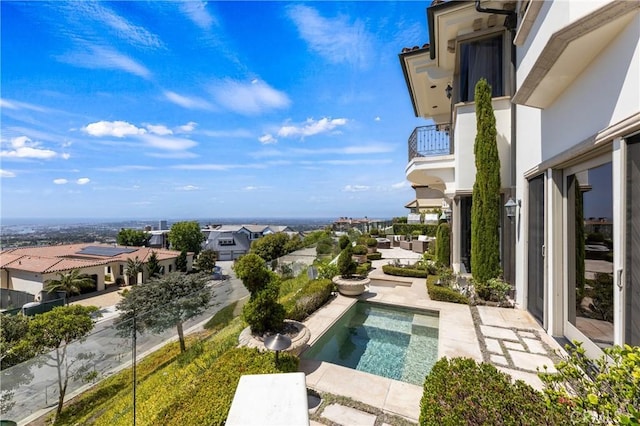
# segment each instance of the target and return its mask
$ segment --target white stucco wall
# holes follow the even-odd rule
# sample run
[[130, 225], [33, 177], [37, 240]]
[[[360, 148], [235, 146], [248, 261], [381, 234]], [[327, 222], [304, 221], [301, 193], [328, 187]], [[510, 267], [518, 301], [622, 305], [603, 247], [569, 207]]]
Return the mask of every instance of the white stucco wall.
[[[523, 174], [538, 164], [542, 160], [541, 134], [541, 110], [524, 106], [516, 106], [516, 199], [523, 200], [522, 209], [526, 208], [527, 191], [527, 182]], [[516, 291], [516, 301], [520, 306], [524, 306], [524, 285], [527, 273], [525, 259], [527, 248], [526, 230], [527, 224], [527, 216], [522, 212], [517, 216], [516, 231], [516, 273], [515, 277]]]
[[523, 79], [521, 77], [528, 75], [543, 49], [546, 45], [552, 35], [560, 29], [583, 17], [597, 9], [606, 5], [610, 1], [592, 0], [557, 0], [553, 1], [544, 1], [537, 18], [525, 42], [518, 51], [518, 76], [517, 89], [519, 89]]
[[43, 276], [40, 274], [31, 272], [16, 270], [11, 270], [7, 273], [10, 281], [9, 288], [15, 290], [24, 291], [36, 295], [43, 289]]
[[589, 66], [574, 81], [549, 108], [542, 111], [542, 160], [550, 158], [582, 141], [600, 131], [640, 111], [640, 53], [639, 49], [640, 29], [640, 18], [636, 17]]
[[[477, 131], [475, 108], [474, 102], [456, 106], [457, 115], [454, 134], [455, 158], [455, 177], [456, 191], [472, 191], [476, 173], [474, 149], [475, 138]], [[509, 98], [499, 98], [492, 101], [496, 121], [497, 139], [499, 155], [501, 164], [501, 180], [503, 188], [511, 186], [511, 178], [510, 174], [511, 156], [510, 148], [511, 144], [511, 111], [512, 105]]]

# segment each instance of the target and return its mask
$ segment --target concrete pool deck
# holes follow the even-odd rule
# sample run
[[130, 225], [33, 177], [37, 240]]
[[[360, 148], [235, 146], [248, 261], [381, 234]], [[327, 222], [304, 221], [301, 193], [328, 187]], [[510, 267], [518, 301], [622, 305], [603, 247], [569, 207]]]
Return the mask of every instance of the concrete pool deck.
[[[418, 254], [399, 248], [379, 249], [384, 258], [373, 263], [374, 270], [369, 275], [373, 282], [367, 293], [355, 298], [338, 295], [329, 303], [309, 317], [305, 322], [311, 333], [309, 345], [313, 345], [322, 334], [358, 300], [364, 300], [393, 305], [423, 309], [439, 313], [438, 357], [467, 357], [490, 363], [517, 379], [523, 380], [538, 390], [543, 386], [537, 375], [537, 369], [542, 370], [545, 365], [554, 372], [553, 364], [559, 360], [557, 353], [563, 350], [554, 339], [548, 336], [528, 312], [518, 309], [463, 305], [430, 300], [426, 290], [425, 280], [404, 278], [400, 281], [411, 281], [411, 285], [384, 276], [381, 267], [396, 258], [408, 261], [422, 257]], [[422, 387], [386, 378], [325, 362], [300, 358], [300, 371], [305, 372], [307, 386], [312, 389], [347, 397], [378, 408], [387, 413], [400, 416], [412, 421], [418, 422]]]

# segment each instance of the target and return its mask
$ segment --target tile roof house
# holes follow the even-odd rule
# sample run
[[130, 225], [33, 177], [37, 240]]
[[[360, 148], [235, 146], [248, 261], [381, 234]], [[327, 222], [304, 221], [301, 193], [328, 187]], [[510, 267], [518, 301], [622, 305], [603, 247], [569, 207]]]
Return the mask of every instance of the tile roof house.
[[[50, 279], [56, 279], [58, 274], [77, 269], [93, 278], [96, 286], [90, 291], [97, 291], [104, 290], [106, 283], [115, 283], [120, 277], [127, 283], [129, 279], [125, 272], [128, 259], [138, 259], [145, 264], [151, 254], [154, 251], [165, 274], [176, 270], [175, 261], [180, 253], [176, 251], [146, 247], [127, 247], [102, 244], [84, 244], [75, 244], [17, 248], [0, 251], [0, 288], [24, 291], [36, 296], [41, 292], [46, 281]], [[137, 278], [136, 282], [141, 283], [148, 279], [146, 270], [142, 271]], [[193, 255], [188, 253], [188, 267], [190, 270], [193, 260]]]
[[[505, 278], [514, 286], [517, 305], [529, 311], [551, 335], [584, 342], [588, 354], [599, 355], [602, 347], [618, 344], [640, 345], [640, 215], [640, 37], [640, 1], [587, 1], [436, 1], [426, 8], [429, 43], [402, 49], [399, 58], [415, 116], [425, 118], [426, 124], [413, 130], [408, 140], [409, 160], [404, 172], [414, 188], [428, 187], [439, 191], [452, 210], [451, 222], [452, 264], [456, 272], [469, 271], [473, 261], [470, 251], [472, 190], [475, 179], [474, 143], [476, 132], [474, 88], [479, 78], [486, 78], [491, 86], [501, 168], [502, 206], [511, 201], [516, 210], [511, 217], [504, 208], [500, 228], [502, 266]], [[590, 217], [603, 218], [603, 232], [596, 232]], [[598, 252], [588, 249], [597, 244]]]

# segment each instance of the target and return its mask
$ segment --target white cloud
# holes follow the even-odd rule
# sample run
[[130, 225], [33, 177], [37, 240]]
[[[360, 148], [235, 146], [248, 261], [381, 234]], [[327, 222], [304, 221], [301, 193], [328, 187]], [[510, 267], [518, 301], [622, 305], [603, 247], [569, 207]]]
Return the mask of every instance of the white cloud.
[[0, 98], [0, 108], [5, 108], [13, 110], [20, 110], [25, 109], [40, 112], [49, 112], [50, 109], [38, 106], [33, 104], [12, 100]]
[[348, 120], [344, 118], [330, 119], [326, 117], [316, 121], [310, 117], [302, 126], [282, 126], [278, 132], [278, 136], [285, 137], [301, 137], [310, 136], [331, 131], [337, 127], [347, 125]]
[[265, 134], [259, 138], [259, 141], [263, 144], [273, 144], [277, 143], [277, 139], [276, 139], [270, 134]]
[[197, 145], [196, 142], [189, 139], [173, 137], [159, 136], [150, 134], [146, 134], [140, 135], [140, 139], [148, 145], [155, 148], [171, 151], [175, 151], [186, 150], [193, 147]]
[[361, 192], [369, 190], [370, 188], [369, 186], [361, 185], [346, 185], [343, 189], [344, 192]]
[[16, 176], [16, 174], [10, 171], [2, 169], [0, 169], [0, 178], [12, 178]]
[[170, 91], [164, 91], [163, 93], [166, 98], [175, 104], [188, 109], [200, 109], [207, 110], [212, 109], [212, 105], [208, 102], [200, 98], [196, 97], [189, 97]]
[[196, 186], [192, 185], [184, 185], [186, 186], [179, 187], [176, 189], [183, 191], [192, 191], [199, 190], [200, 188]]
[[0, 157], [13, 158], [24, 158], [45, 159], [55, 158], [58, 154], [54, 150], [40, 148], [40, 143], [32, 141], [31, 139], [25, 136], [21, 136], [11, 139], [9, 143], [12, 149], [0, 151]]
[[68, 160], [71, 156], [70, 154], [66, 153], [62, 153], [61, 156], [63, 159]]
[[147, 79], [151, 78], [151, 73], [144, 65], [140, 64], [133, 59], [109, 47], [97, 46], [89, 46], [87, 51], [81, 52], [82, 51], [71, 52], [56, 58], [61, 61], [78, 67], [92, 69], [114, 69], [124, 71], [138, 76]]
[[347, 17], [342, 16], [334, 19], [323, 18], [314, 8], [303, 5], [297, 5], [288, 9], [288, 14], [296, 26], [301, 37], [309, 44], [310, 48], [332, 63], [348, 63], [361, 68], [365, 68], [370, 65], [373, 54], [373, 47], [372, 36], [367, 32], [364, 24], [359, 21], [349, 23]]
[[88, 178], [80, 178], [76, 180], [76, 183], [79, 185], [84, 185], [89, 183], [90, 181], [90, 179]]
[[379, 116], [376, 116], [374, 119], [374, 121], [378, 122], [382, 120], [381, 119]]
[[121, 138], [134, 135], [142, 135], [146, 133], [146, 129], [139, 128], [125, 121], [98, 121], [100, 122], [91, 123], [86, 126], [82, 130], [88, 134], [99, 137], [106, 136], [111, 136]]
[[172, 130], [163, 125], [154, 125], [148, 124], [147, 126], [146, 124], [146, 129], [150, 132], [154, 134], [163, 136], [164, 135], [169, 135], [174, 134]]
[[227, 79], [213, 84], [210, 90], [218, 104], [234, 112], [247, 115], [254, 115], [276, 109], [282, 109], [288, 107], [291, 102], [286, 94], [273, 88], [266, 83], [262, 81], [255, 79], [248, 83]]
[[63, 185], [68, 183], [68, 180], [63, 178], [58, 178], [53, 180], [53, 183], [57, 185]]
[[185, 1], [180, 4], [180, 10], [193, 22], [202, 29], [206, 30], [210, 29], [211, 25], [215, 23], [215, 20], [207, 10], [206, 11], [207, 2], [197, 1]]
[[130, 44], [139, 46], [156, 48], [162, 46], [162, 44], [157, 36], [151, 33], [144, 28], [130, 23], [125, 19], [115, 13], [111, 10], [104, 7], [99, 2], [81, 2], [74, 5], [75, 12], [82, 15], [83, 19], [92, 19], [105, 25], [112, 30], [116, 36]]
[[195, 128], [197, 125], [197, 123], [192, 121], [191, 121], [187, 123], [187, 124], [179, 126], [178, 129], [183, 132], [192, 132]]
[[245, 191], [255, 191], [261, 189], [257, 186], [247, 186], [242, 189]]

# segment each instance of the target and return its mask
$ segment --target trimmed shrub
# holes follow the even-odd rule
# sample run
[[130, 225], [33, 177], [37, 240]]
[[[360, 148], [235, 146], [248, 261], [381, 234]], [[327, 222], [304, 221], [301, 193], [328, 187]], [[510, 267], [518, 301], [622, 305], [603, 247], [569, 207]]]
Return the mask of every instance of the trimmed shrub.
[[366, 255], [368, 252], [367, 248], [365, 245], [357, 244], [359, 245], [355, 245], [353, 248], [352, 254], [357, 255]]
[[334, 285], [330, 279], [319, 279], [311, 281], [296, 294], [294, 299], [290, 300], [286, 308], [286, 318], [292, 319], [298, 321], [302, 321], [326, 302], [330, 298]]
[[352, 256], [353, 256], [352, 246], [350, 244], [342, 250], [337, 262], [339, 272], [342, 277], [347, 278], [352, 276], [356, 271], [357, 267], [357, 263], [353, 260]]
[[342, 235], [339, 239], [338, 243], [340, 250], [344, 250], [347, 246], [351, 245], [351, 243], [349, 237], [346, 235]]
[[382, 258], [382, 253], [378, 252], [373, 252], [375, 253], [369, 253], [366, 255], [368, 261], [377, 260], [383, 259]]
[[428, 271], [425, 269], [402, 267], [391, 265], [383, 265], [382, 268], [384, 273], [389, 275], [409, 277], [424, 278], [428, 277]]
[[439, 286], [434, 283], [427, 282], [427, 289], [429, 296], [431, 300], [463, 304], [469, 304], [469, 299], [465, 295], [461, 294], [454, 290], [448, 287], [443, 286]]
[[363, 263], [358, 265], [356, 269], [356, 275], [365, 276], [368, 274], [369, 270], [371, 270], [371, 262], [365, 262]]
[[419, 235], [435, 236], [437, 225], [433, 224], [415, 224], [397, 223], [393, 223], [393, 235], [406, 235], [411, 234], [415, 230], [419, 231]]
[[242, 316], [244, 321], [250, 326], [252, 333], [257, 334], [262, 334], [268, 331], [278, 331], [283, 327], [285, 316], [285, 309], [278, 301], [278, 290], [276, 286], [270, 284], [270, 286], [252, 295], [250, 299], [243, 307]]
[[442, 223], [437, 227], [436, 238], [436, 244], [435, 253], [437, 261], [439, 264], [447, 267], [450, 266], [450, 228], [448, 223]]
[[550, 425], [569, 424], [569, 418], [554, 410], [547, 407], [541, 394], [521, 380], [513, 382], [508, 374], [499, 371], [493, 365], [484, 363], [478, 364], [475, 360], [468, 358], [441, 358], [433, 367], [424, 384], [424, 390], [420, 406], [420, 425]]
[[365, 245], [369, 248], [376, 248], [377, 246], [377, 240], [374, 238], [367, 238], [365, 242]]

